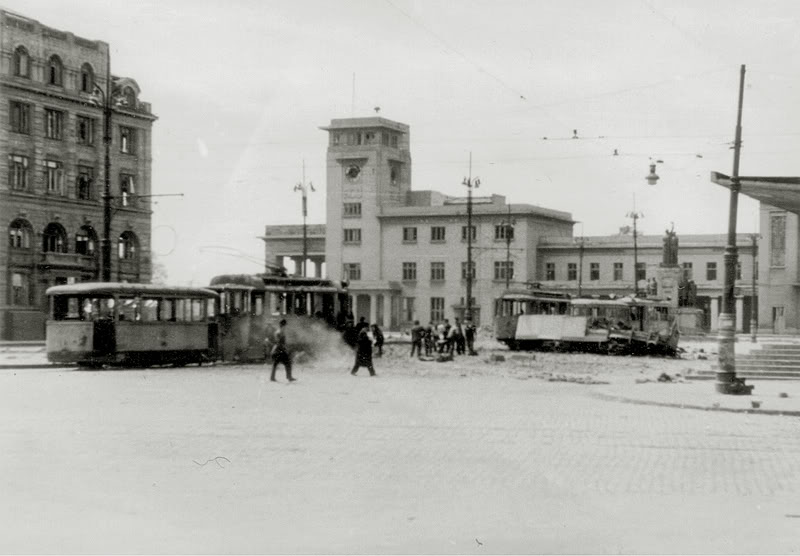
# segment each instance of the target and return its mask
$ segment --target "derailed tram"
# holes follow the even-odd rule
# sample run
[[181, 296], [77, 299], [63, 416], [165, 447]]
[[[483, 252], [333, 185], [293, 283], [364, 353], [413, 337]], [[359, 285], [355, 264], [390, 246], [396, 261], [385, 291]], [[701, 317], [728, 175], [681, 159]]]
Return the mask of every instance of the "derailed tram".
[[654, 354], [673, 355], [677, 351], [679, 336], [675, 308], [666, 301], [634, 297], [599, 296], [571, 298], [564, 292], [549, 292], [551, 298], [559, 294], [564, 297], [548, 306], [542, 303], [543, 292], [533, 291], [528, 292], [510, 291], [504, 294], [499, 303], [495, 326], [497, 339], [515, 350], [557, 349], [617, 354]]

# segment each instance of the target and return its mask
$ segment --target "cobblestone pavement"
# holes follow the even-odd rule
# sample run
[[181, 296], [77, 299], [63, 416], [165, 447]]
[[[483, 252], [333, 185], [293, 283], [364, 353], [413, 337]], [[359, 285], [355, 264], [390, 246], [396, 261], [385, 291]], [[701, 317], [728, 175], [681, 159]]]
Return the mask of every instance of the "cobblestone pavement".
[[597, 386], [528, 379], [523, 373], [471, 373], [431, 363], [378, 363], [379, 377], [349, 376], [347, 363], [335, 359], [314, 367], [298, 365], [299, 382], [271, 384], [262, 366], [102, 371], [0, 370], [0, 493], [0, 552], [106, 553], [110, 552], [277, 553], [576, 553], [784, 553], [800, 551], [800, 422], [799, 418], [696, 411], [619, 403], [596, 398]]

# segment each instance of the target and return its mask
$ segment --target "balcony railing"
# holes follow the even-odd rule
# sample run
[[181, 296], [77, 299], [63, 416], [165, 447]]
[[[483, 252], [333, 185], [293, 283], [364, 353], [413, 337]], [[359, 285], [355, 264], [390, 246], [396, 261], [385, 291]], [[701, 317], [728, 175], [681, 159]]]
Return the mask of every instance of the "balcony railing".
[[92, 270], [96, 269], [99, 261], [98, 257], [93, 255], [92, 256], [73, 253], [45, 252], [39, 254], [39, 265], [55, 268], [65, 268], [85, 270]]

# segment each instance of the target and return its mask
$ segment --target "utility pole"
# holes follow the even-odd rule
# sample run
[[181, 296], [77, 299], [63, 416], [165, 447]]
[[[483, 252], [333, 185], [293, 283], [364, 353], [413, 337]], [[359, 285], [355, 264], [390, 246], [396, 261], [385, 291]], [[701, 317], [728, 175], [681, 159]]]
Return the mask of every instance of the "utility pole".
[[514, 231], [514, 227], [515, 222], [512, 220], [511, 213], [511, 207], [509, 204], [508, 209], [508, 213], [507, 220], [504, 224], [504, 231], [506, 243], [506, 282], [505, 286], [508, 291], [510, 284], [510, 274], [509, 270], [510, 266], [510, 244]]
[[111, 282], [111, 222], [112, 216], [110, 178], [111, 169], [110, 152], [112, 137], [111, 125], [112, 111], [110, 60], [110, 48], [107, 53], [106, 87], [103, 100], [103, 117], [104, 133], [103, 137], [104, 147], [104, 190], [102, 198], [103, 202], [103, 235], [101, 243], [101, 282]]
[[582, 278], [583, 272], [582, 270], [583, 266], [584, 250], [585, 236], [581, 236], [579, 246], [579, 258], [578, 281], [578, 296], [580, 297], [582, 294]]
[[303, 252], [303, 257], [301, 267], [301, 276], [306, 277], [307, 251], [307, 199], [308, 189], [310, 189], [313, 193], [315, 190], [312, 183], [310, 182], [306, 185], [305, 176], [305, 165], [303, 159], [302, 172], [302, 182], [296, 184], [293, 190], [296, 191], [301, 191], [302, 197], [303, 236], [303, 242], [302, 246]]
[[[470, 151], [469, 166], [469, 176], [463, 179], [462, 184], [468, 188], [467, 211], [467, 261], [466, 294], [464, 320], [472, 320], [472, 285], [473, 279], [472, 254], [472, 242], [473, 238], [472, 217], [472, 190], [479, 187], [481, 181], [477, 177], [473, 179], [471, 175], [472, 159], [472, 154]], [[505, 271], [508, 272], [508, 267]]]
[[634, 267], [633, 271], [634, 277], [634, 295], [637, 296], [639, 292], [638, 287], [638, 262], [637, 223], [638, 219], [645, 217], [641, 212], [636, 211], [635, 206], [635, 194], [634, 197], [634, 210], [625, 215], [633, 220], [633, 225], [634, 258]]
[[750, 394], [753, 387], [744, 385], [744, 379], [736, 378], [735, 361], [735, 299], [734, 295], [737, 261], [736, 231], [738, 204], [738, 196], [741, 186], [739, 175], [739, 167], [742, 129], [741, 125], [745, 71], [745, 65], [741, 65], [734, 147], [733, 171], [731, 176], [727, 243], [724, 255], [725, 270], [723, 294], [723, 307], [719, 317], [719, 365], [716, 375], [715, 390], [724, 394]]
[[750, 323], [751, 333], [751, 343], [757, 343], [758, 315], [758, 304], [757, 281], [757, 262], [758, 240], [758, 234], [751, 234], [752, 248], [752, 290], [751, 313]]

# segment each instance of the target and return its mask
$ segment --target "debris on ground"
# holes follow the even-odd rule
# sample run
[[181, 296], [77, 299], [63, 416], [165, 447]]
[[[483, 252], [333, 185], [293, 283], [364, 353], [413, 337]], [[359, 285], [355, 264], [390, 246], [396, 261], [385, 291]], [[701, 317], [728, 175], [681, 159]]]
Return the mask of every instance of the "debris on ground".
[[757, 409], [761, 407], [762, 402], [758, 400], [751, 400], [751, 407]]
[[605, 385], [610, 383], [606, 381], [601, 381], [589, 376], [569, 376], [561, 374], [555, 375], [548, 373], [544, 373], [541, 377], [546, 379], [550, 382], [564, 382], [588, 385]]
[[662, 373], [658, 378], [657, 381], [660, 382], [672, 382], [673, 380], [671, 376], [666, 373]]
[[788, 393], [784, 392], [780, 392], [782, 393], [779, 393], [779, 398], [789, 398]]

